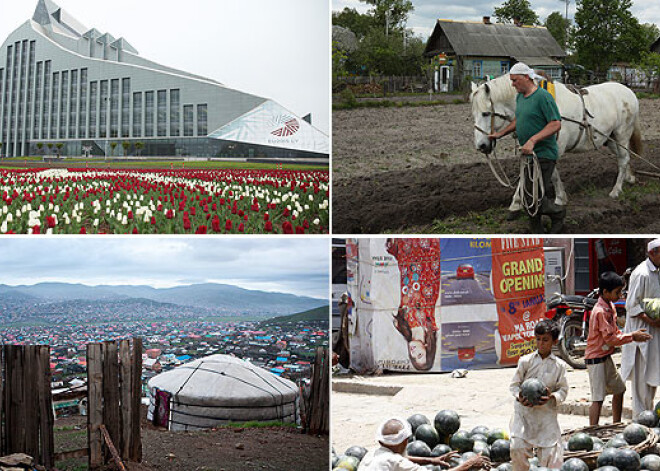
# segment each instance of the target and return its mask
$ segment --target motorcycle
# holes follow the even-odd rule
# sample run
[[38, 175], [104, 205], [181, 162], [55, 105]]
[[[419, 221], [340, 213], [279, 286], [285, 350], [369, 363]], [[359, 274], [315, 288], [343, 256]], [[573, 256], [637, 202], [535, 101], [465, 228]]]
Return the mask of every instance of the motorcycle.
[[[546, 306], [547, 310], [545, 317], [558, 323], [560, 330], [559, 340], [557, 346], [557, 352], [562, 359], [575, 369], [586, 369], [585, 354], [589, 329], [589, 320], [591, 312], [598, 300], [599, 295], [597, 287], [585, 296], [575, 295], [557, 294], [548, 301]], [[627, 287], [631, 269], [627, 269], [623, 275], [625, 283], [622, 298], [614, 303], [617, 313], [619, 327], [624, 328], [626, 313], [625, 306], [625, 299], [627, 292]]]

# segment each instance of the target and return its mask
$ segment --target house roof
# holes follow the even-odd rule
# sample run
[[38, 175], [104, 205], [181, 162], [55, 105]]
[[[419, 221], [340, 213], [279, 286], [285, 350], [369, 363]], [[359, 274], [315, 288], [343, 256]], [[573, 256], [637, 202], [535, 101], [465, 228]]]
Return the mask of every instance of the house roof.
[[425, 55], [434, 55], [441, 52], [452, 53], [461, 56], [512, 57], [566, 57], [565, 52], [545, 27], [517, 26], [512, 24], [473, 22], [463, 22], [439, 19], [426, 46]]
[[651, 45], [650, 50], [650, 51], [658, 53], [660, 53], [660, 37]]

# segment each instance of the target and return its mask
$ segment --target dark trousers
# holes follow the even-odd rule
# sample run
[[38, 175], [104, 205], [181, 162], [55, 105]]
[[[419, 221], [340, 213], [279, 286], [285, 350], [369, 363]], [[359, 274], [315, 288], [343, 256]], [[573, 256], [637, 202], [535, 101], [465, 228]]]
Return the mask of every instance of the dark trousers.
[[[541, 170], [544, 190], [544, 197], [541, 202], [537, 217], [543, 214], [551, 216], [563, 213], [563, 207], [556, 205], [554, 201], [556, 194], [553, 182], [552, 181], [552, 175], [556, 165], [556, 161], [543, 158], [538, 158], [539, 165]], [[532, 194], [532, 182], [528, 179], [526, 179], [525, 186], [527, 194]]]

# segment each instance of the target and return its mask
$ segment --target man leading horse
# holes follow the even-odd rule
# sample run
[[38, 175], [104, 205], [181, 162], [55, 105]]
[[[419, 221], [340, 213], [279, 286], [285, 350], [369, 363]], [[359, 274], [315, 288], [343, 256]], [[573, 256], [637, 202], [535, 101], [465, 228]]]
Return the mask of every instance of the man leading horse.
[[[555, 189], [551, 178], [559, 156], [559, 151], [556, 137], [561, 127], [561, 115], [552, 95], [535, 83], [534, 79], [538, 77], [533, 70], [524, 63], [518, 62], [510, 70], [511, 84], [518, 93], [516, 99], [515, 118], [503, 130], [487, 135], [492, 140], [496, 140], [515, 131], [521, 147], [519, 151], [529, 159], [538, 158], [541, 178], [539, 182], [542, 186], [543, 192], [537, 210], [530, 217], [532, 233], [544, 234], [542, 215], [550, 216], [551, 223], [550, 233], [562, 233], [566, 212], [565, 207], [555, 203]], [[528, 195], [534, 193], [532, 172], [526, 172], [527, 177], [523, 185], [524, 190]], [[531, 169], [532, 162], [528, 160], [527, 164]]]

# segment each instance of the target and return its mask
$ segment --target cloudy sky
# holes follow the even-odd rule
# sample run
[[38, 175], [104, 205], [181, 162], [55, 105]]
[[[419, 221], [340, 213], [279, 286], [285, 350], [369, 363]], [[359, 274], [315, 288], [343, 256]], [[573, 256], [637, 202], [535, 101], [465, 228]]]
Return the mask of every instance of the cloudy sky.
[[[415, 10], [409, 17], [407, 26], [413, 30], [416, 35], [421, 35], [424, 39], [428, 39], [438, 18], [468, 21], [481, 21], [483, 16], [493, 16], [494, 8], [504, 3], [504, 0], [455, 0], [439, 2], [435, 0], [412, 0]], [[632, 13], [643, 23], [654, 23], [660, 27], [660, 2], [656, 0], [633, 0]], [[565, 13], [566, 4], [565, 0], [530, 0], [531, 6], [537, 14], [542, 22], [554, 11]], [[363, 13], [367, 11], [369, 6], [358, 0], [332, 0], [332, 11], [338, 11], [346, 7], [354, 8]], [[575, 11], [575, 0], [570, 0], [569, 7], [569, 18], [573, 18]]]
[[156, 236], [145, 238], [107, 237], [64, 237], [50, 238], [38, 237], [0, 238], [0, 284], [17, 285], [53, 281], [93, 285], [106, 284], [110, 285], [127, 284], [163, 287], [209, 282], [232, 284], [243, 288], [287, 293], [327, 299], [329, 290], [329, 240], [325, 238], [283, 238], [279, 237], [221, 238], [162, 238]]
[[[124, 37], [144, 57], [169, 66], [214, 79], [230, 87], [272, 99], [300, 116], [312, 112], [313, 124], [325, 133], [329, 133], [330, 49], [328, 0], [114, 0], [110, 1], [88, 0], [53, 0], [61, 7], [88, 28], [94, 27], [103, 33], [108, 32], [117, 38]], [[32, 16], [38, 0], [1, 0], [0, 41]]]

